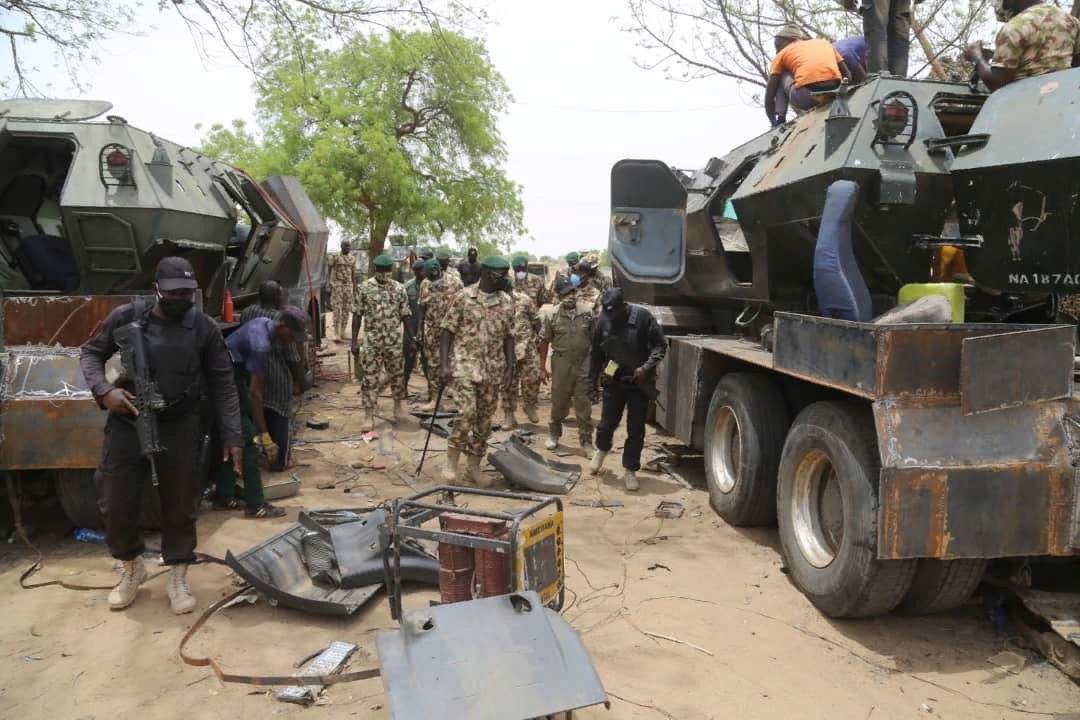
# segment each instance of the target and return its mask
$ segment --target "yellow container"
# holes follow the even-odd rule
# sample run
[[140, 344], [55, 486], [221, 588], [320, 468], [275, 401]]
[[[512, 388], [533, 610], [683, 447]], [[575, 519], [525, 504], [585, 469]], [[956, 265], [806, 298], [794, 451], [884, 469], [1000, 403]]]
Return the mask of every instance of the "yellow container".
[[957, 283], [924, 283], [922, 284], [908, 284], [901, 287], [898, 293], [897, 301], [900, 306], [920, 298], [931, 295], [942, 295], [948, 300], [952, 309], [952, 323], [964, 323], [965, 294], [964, 285]]

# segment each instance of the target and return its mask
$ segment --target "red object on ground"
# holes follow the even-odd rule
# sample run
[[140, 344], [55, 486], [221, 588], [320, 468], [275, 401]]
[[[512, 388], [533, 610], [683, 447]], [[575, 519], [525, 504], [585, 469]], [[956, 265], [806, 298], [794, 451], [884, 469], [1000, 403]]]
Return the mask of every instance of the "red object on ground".
[[[440, 562], [440, 584], [441, 602], [447, 603], [504, 594], [510, 591], [510, 561], [508, 555], [489, 550], [475, 550], [466, 547], [440, 542], [438, 550]], [[509, 536], [506, 522], [498, 519], [468, 516], [454, 513], [445, 513], [440, 516], [440, 526], [443, 531], [472, 535], [481, 537], [505, 539]]]

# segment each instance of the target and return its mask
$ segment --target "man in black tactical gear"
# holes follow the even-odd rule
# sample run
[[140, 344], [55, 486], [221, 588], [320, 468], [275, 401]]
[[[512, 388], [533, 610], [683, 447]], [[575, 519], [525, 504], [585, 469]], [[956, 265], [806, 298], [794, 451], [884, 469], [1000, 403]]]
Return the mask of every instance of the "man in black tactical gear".
[[643, 446], [648, 406], [654, 396], [656, 367], [666, 355], [668, 343], [660, 325], [652, 315], [641, 306], [627, 304], [619, 287], [607, 291], [601, 298], [602, 312], [593, 336], [589, 374], [591, 390], [595, 394], [599, 379], [603, 377], [602, 413], [595, 440], [596, 449], [590, 465], [590, 474], [598, 473], [607, 454], [611, 450], [613, 433], [620, 422], [625, 408], [627, 416], [627, 439], [623, 450], [624, 484], [627, 490], [637, 490], [639, 486], [636, 473], [640, 468], [640, 457]]
[[165, 449], [155, 456], [163, 521], [161, 558], [172, 570], [167, 592], [174, 613], [191, 613], [196, 603], [186, 582], [187, 566], [195, 561], [197, 504], [205, 480], [198, 471], [201, 401], [208, 393], [214, 404], [225, 455], [239, 471], [242, 445], [240, 415], [231, 359], [220, 331], [211, 318], [194, 307], [194, 295], [198, 285], [192, 265], [181, 257], [166, 257], [158, 263], [155, 275], [156, 300], [141, 298], [113, 310], [81, 349], [80, 365], [87, 384], [100, 407], [108, 411], [102, 457], [97, 477], [99, 506], [105, 515], [106, 542], [113, 557], [123, 562], [120, 581], [109, 595], [109, 606], [116, 610], [126, 608], [135, 600], [138, 587], [148, 576], [141, 557], [145, 547], [138, 519], [143, 495], [150, 484], [150, 461], [142, 455], [134, 420], [138, 412], [131, 379], [123, 376], [115, 384], [106, 378], [105, 364], [119, 349], [113, 332], [130, 323], [139, 324], [151, 375], [166, 403], [157, 414], [160, 440]]
[[481, 263], [478, 262], [478, 252], [476, 247], [470, 247], [467, 252], [467, 260], [458, 265], [458, 270], [464, 286], [467, 287], [479, 281], [482, 268]]

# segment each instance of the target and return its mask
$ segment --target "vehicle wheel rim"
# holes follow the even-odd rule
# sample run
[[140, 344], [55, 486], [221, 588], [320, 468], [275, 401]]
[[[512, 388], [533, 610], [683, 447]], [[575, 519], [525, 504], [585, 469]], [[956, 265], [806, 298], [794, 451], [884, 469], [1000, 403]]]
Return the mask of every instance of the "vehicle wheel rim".
[[741, 431], [737, 417], [731, 407], [724, 406], [718, 409], [714, 419], [712, 436], [715, 440], [710, 455], [710, 462], [713, 476], [720, 491], [725, 494], [731, 493], [736, 486], [741, 460]]
[[795, 470], [792, 490], [791, 519], [797, 544], [802, 555], [815, 568], [826, 568], [835, 558], [843, 541], [844, 513], [843, 500], [836, 471], [828, 456], [821, 450], [811, 450], [804, 455]]

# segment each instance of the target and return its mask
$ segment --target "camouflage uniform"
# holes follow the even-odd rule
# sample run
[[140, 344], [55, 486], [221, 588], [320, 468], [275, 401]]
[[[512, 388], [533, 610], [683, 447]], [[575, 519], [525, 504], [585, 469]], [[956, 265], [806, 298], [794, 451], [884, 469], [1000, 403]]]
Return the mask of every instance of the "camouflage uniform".
[[1003, 25], [997, 36], [991, 66], [1015, 70], [1017, 80], [1071, 68], [1074, 52], [1080, 36], [1080, 22], [1066, 11], [1051, 4], [1044, 4], [1031, 7], [1017, 14]]
[[514, 292], [511, 296], [514, 303], [513, 331], [515, 354], [515, 365], [512, 385], [509, 391], [501, 391], [502, 398], [501, 407], [511, 417], [516, 409], [519, 395], [527, 415], [535, 418], [540, 386], [540, 366], [537, 341], [541, 324], [536, 305], [530, 297], [522, 293]]
[[579, 303], [591, 305], [595, 314], [599, 315], [601, 308], [600, 300], [603, 292], [591, 280], [585, 284], [575, 289], [575, 295]]
[[593, 269], [591, 276], [589, 277], [588, 284], [596, 288], [600, 295], [612, 287], [612, 281], [604, 274], [600, 272], [599, 265], [599, 256], [596, 252], [591, 252], [582, 258], [582, 262], [590, 264]]
[[[439, 374], [440, 340], [442, 321], [451, 305], [456, 291], [448, 285], [444, 276], [436, 285], [429, 279], [423, 280], [420, 287], [419, 304], [424, 314], [424, 326], [421, 330], [424, 356], [427, 361], [426, 370], [429, 391], [434, 395], [438, 393], [442, 386]], [[444, 402], [443, 407], [447, 407], [450, 403]], [[444, 397], [447, 402], [450, 398]]]
[[403, 286], [390, 278], [382, 284], [372, 277], [360, 284], [353, 306], [353, 312], [358, 319], [363, 321], [364, 335], [356, 368], [357, 378], [361, 381], [362, 404], [366, 410], [375, 409], [378, 394], [385, 385], [381, 380], [383, 370], [388, 376], [393, 398], [398, 401], [405, 397], [402, 321], [410, 316], [407, 296]]
[[547, 289], [545, 288], [542, 280], [537, 276], [530, 273], [523, 279], [514, 279], [514, 291], [517, 293], [522, 293], [529, 297], [538, 309], [550, 301]]
[[592, 339], [598, 316], [594, 303], [579, 301], [576, 290], [573, 295], [578, 301], [572, 311], [560, 305], [553, 312], [545, 314], [541, 334], [542, 339], [549, 344], [551, 351], [551, 422], [549, 426], [549, 446], [555, 445], [562, 432], [562, 422], [567, 417], [572, 400], [577, 423], [580, 444], [585, 447], [591, 446], [593, 429], [591, 400], [589, 396], [588, 372]]
[[339, 341], [343, 341], [350, 337], [349, 326], [351, 316], [349, 311], [353, 307], [355, 297], [353, 281], [353, 275], [357, 265], [356, 257], [352, 254], [346, 255], [338, 253], [328, 259], [329, 281], [331, 292], [331, 306], [334, 316], [335, 336]]
[[453, 290], [459, 290], [463, 288], [464, 284], [462, 278], [458, 269], [452, 265], [448, 265], [447, 267], [442, 269], [444, 282]]
[[514, 313], [513, 301], [503, 292], [483, 293], [478, 283], [457, 292], [453, 302], [442, 319], [442, 328], [454, 334], [452, 359], [450, 365], [454, 397], [458, 405], [459, 412], [448, 440], [451, 447], [469, 456], [481, 458], [484, 454], [491, 431], [492, 417], [496, 409], [499, 387], [505, 371], [504, 342], [506, 337], [512, 336]]

